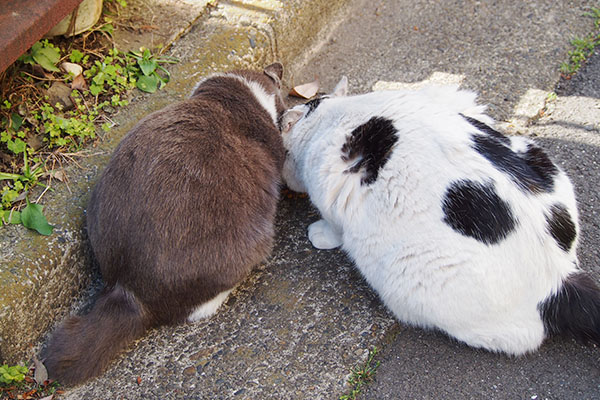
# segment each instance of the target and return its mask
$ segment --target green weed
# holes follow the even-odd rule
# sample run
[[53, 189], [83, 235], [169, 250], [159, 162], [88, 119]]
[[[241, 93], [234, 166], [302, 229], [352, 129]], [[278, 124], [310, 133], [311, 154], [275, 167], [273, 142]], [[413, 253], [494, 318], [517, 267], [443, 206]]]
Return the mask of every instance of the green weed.
[[[39, 181], [43, 171], [41, 166], [36, 166], [32, 169], [29, 165], [27, 157], [27, 151], [23, 152], [24, 158], [24, 164], [22, 174], [16, 174], [0, 172], [0, 180], [12, 180], [12, 185], [5, 185], [2, 190], [2, 208], [0, 211], [0, 218], [3, 223], [16, 224], [21, 224], [30, 229], [34, 230], [43, 235], [50, 235], [53, 230], [53, 226], [49, 225], [46, 218], [42, 212], [43, 206], [31, 203], [26, 195], [31, 187], [37, 186], [48, 187]], [[20, 212], [10, 208], [12, 204], [21, 193], [25, 194], [26, 205]]]
[[105, 1], [112, 2], [119, 4], [122, 7], [126, 7], [127, 5], [127, 4], [126, 0], [107, 0]]
[[60, 49], [56, 47], [46, 39], [35, 43], [28, 52], [21, 56], [19, 60], [25, 63], [33, 65], [38, 64], [47, 71], [56, 72], [60, 72], [59, 68], [56, 65], [60, 59]]
[[115, 49], [111, 49], [106, 57], [102, 60], [96, 60], [90, 68], [84, 72], [84, 76], [90, 81], [89, 91], [94, 96], [100, 95], [101, 93], [120, 94], [130, 90], [134, 87], [135, 81], [135, 73], [132, 72], [127, 57]]
[[143, 48], [140, 53], [132, 51], [128, 53], [128, 56], [135, 60], [135, 64], [129, 69], [136, 77], [136, 87], [144, 92], [153, 93], [158, 89], [160, 89], [170, 80], [170, 74], [165, 68], [160, 65], [162, 63], [167, 63], [171, 64], [179, 61], [173, 57], [157, 56], [152, 54], [149, 49]]
[[561, 64], [560, 70], [565, 76], [570, 76], [576, 73], [590, 56], [594, 53], [595, 48], [600, 44], [600, 8], [592, 8], [592, 11], [584, 14], [585, 15], [594, 18], [594, 31], [583, 38], [576, 37], [570, 41], [574, 48], [574, 49], [568, 52], [568, 61]]
[[10, 366], [5, 364], [0, 366], [0, 385], [5, 386], [14, 385], [12, 384], [23, 382], [27, 373], [29, 372], [29, 368], [20, 365]]
[[364, 365], [360, 367], [356, 367], [351, 370], [351, 375], [349, 378], [347, 383], [352, 387], [350, 393], [340, 396], [340, 400], [356, 400], [362, 389], [365, 385], [373, 380], [376, 371], [380, 364], [380, 361], [373, 362], [378, 351], [376, 347], [373, 347], [369, 353], [368, 358]]
[[50, 398], [55, 399], [57, 395], [64, 393], [59, 383], [53, 380], [49, 380], [46, 378], [43, 382], [37, 371], [37, 365], [29, 367], [18, 365], [9, 366], [5, 364], [0, 366], [0, 399], [46, 399]]
[[[45, 72], [43, 77], [33, 69], [31, 74], [22, 69], [16, 77], [21, 87], [35, 88], [23, 94], [8, 90], [2, 92], [8, 94], [6, 99], [0, 99], [0, 153], [4, 158], [4, 164], [0, 163], [1, 200], [0, 219], [3, 223], [21, 223], [45, 235], [52, 231], [42, 214], [42, 206], [28, 202], [27, 193], [33, 186], [42, 185], [39, 181], [49, 171], [43, 171], [43, 158], [57, 152], [75, 152], [97, 137], [97, 129], [110, 130], [112, 124], [103, 111], [109, 107], [113, 109], [127, 105], [131, 91], [136, 88], [151, 93], [163, 87], [170, 79], [169, 71], [161, 65], [178, 62], [173, 58], [154, 54], [148, 49], [141, 48], [139, 52], [123, 53], [114, 48], [106, 50], [103, 55], [84, 49], [65, 50], [47, 40], [43, 40], [33, 45], [31, 49], [19, 59], [24, 65], [40, 66]], [[52, 105], [45, 94], [52, 81], [62, 81], [69, 89], [69, 104], [59, 103]], [[60, 70], [58, 66], [62, 59], [77, 64], [83, 72], [77, 76]], [[110, 18], [105, 18], [104, 23], [92, 30], [110, 39], [113, 28]], [[127, 3], [122, 0], [114, 0], [115, 4], [123, 6]], [[28, 157], [34, 162], [35, 168], [29, 168]], [[14, 158], [8, 164], [5, 160], [8, 154]], [[19, 159], [24, 159], [21, 167]]]

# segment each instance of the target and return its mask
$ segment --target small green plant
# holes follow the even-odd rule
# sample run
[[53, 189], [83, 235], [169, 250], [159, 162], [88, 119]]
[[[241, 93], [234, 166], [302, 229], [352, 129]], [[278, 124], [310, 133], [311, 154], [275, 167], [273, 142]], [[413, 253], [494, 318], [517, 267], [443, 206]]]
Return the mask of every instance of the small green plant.
[[137, 62], [130, 69], [136, 77], [136, 87], [144, 92], [153, 93], [158, 89], [161, 89], [170, 79], [170, 74], [165, 68], [160, 65], [162, 63], [167, 63], [171, 64], [179, 61], [173, 57], [157, 56], [152, 54], [149, 49], [143, 48], [142, 47], [141, 52], [129, 51], [128, 56], [132, 58]]
[[29, 199], [25, 196], [26, 206], [21, 212], [10, 208], [11, 204], [22, 192], [27, 193], [31, 187], [38, 185], [43, 187], [47, 186], [38, 181], [43, 172], [42, 166], [38, 166], [33, 169], [30, 168], [27, 157], [27, 153], [25, 150], [24, 155], [24, 166], [21, 174], [13, 174], [0, 172], [0, 180], [9, 180], [13, 181], [13, 186], [7, 185], [2, 189], [2, 209], [0, 214], [0, 218], [4, 223], [17, 224], [21, 224], [30, 229], [34, 230], [43, 235], [50, 235], [54, 228], [49, 224], [42, 212], [43, 206], [36, 204], [30, 203]]
[[10, 366], [6, 364], [0, 366], [0, 399], [56, 399], [57, 397], [52, 395], [59, 395], [64, 393], [59, 383], [53, 380], [48, 380], [46, 375], [45, 378], [38, 373], [38, 365], [35, 364], [30, 367], [19, 365]]
[[108, 2], [112, 2], [116, 3], [122, 7], [126, 7], [127, 5], [127, 4], [126, 0], [107, 0]]
[[40, 107], [41, 114], [34, 113], [35, 117], [42, 123], [45, 136], [44, 141], [48, 143], [49, 148], [63, 147], [72, 150], [78, 150], [87, 138], [93, 139], [96, 135], [94, 121], [99, 111], [93, 107], [87, 114], [85, 106], [81, 104], [79, 95], [74, 92], [75, 96], [73, 98], [77, 107], [72, 112], [62, 113], [47, 103], [43, 103]]
[[[75, 49], [70, 53], [69, 58], [70, 62], [75, 63], [81, 63], [85, 56], [85, 54], [80, 51], [76, 49]], [[85, 63], [85, 61], [82, 62]]]
[[[45, 235], [53, 232], [42, 213], [42, 206], [29, 201], [29, 191], [36, 186], [45, 186], [39, 181], [49, 174], [42, 167], [48, 157], [55, 157], [62, 152], [78, 152], [85, 144], [97, 138], [98, 128], [108, 132], [115, 123], [109, 118], [115, 108], [127, 105], [130, 92], [135, 88], [151, 93], [163, 87], [170, 79], [169, 71], [162, 65], [179, 62], [173, 58], [152, 53], [149, 49], [142, 48], [139, 52], [122, 53], [114, 47], [103, 45], [99, 51], [87, 51], [85, 38], [82, 47], [72, 48], [73, 42], [65, 46], [45, 40], [35, 43], [29, 51], [18, 59], [24, 64], [16, 63], [13, 77], [0, 83], [15, 82], [7, 87], [2, 87], [2, 94], [8, 98], [0, 98], [0, 153], [3, 157], [0, 161], [0, 224], [22, 224]], [[111, 17], [105, 15], [103, 22], [88, 33], [112, 43], [111, 35], [114, 29]], [[63, 91], [67, 87], [67, 93], [60, 96], [55, 105], [50, 102], [49, 95], [51, 87], [55, 86]], [[113, 6], [126, 7], [126, 0], [106, 0]], [[63, 59], [69, 63], [61, 64], [62, 71], [56, 66]], [[42, 77], [40, 73], [42, 67], [45, 71]], [[25, 65], [34, 65], [33, 69]]]
[[575, 47], [574, 50], [568, 52], [569, 57], [569, 61], [562, 64], [561, 67], [561, 72], [570, 75], [576, 73], [587, 59], [587, 58], [593, 54], [594, 49], [598, 44], [598, 38], [588, 37], [584, 38], [574, 38], [570, 43]]
[[60, 59], [60, 49], [56, 47], [46, 39], [35, 43], [27, 53], [19, 58], [22, 62], [29, 64], [37, 64], [39, 65], [48, 71], [54, 72], [58, 72], [60, 71], [56, 65]]
[[51, 235], [53, 231], [53, 227], [48, 223], [46, 218], [43, 214], [43, 207], [42, 205], [30, 203], [28, 198], [26, 197], [27, 205], [21, 212], [21, 223], [29, 229], [34, 230], [43, 235], [47, 236]]
[[[16, 155], [23, 153], [26, 148], [26, 144], [23, 139], [26, 137], [26, 130], [21, 130], [24, 119], [17, 113], [10, 113], [10, 118], [2, 117], [2, 125], [7, 128], [0, 133], [0, 143], [5, 143], [7, 148]], [[10, 108], [11, 104], [7, 101], [4, 102], [5, 107]]]
[[560, 71], [567, 76], [570, 76], [576, 73], [593, 53], [596, 46], [600, 45], [600, 8], [592, 8], [592, 11], [584, 14], [585, 15], [594, 18], [594, 24], [595, 28], [593, 32], [582, 38], [577, 37], [571, 40], [571, 43], [574, 47], [574, 49], [568, 52], [569, 60], [561, 64]]
[[29, 368], [20, 365], [10, 366], [5, 364], [0, 366], [0, 385], [4, 386], [8, 386], [19, 383], [23, 382], [27, 373], [29, 372]]
[[588, 17], [594, 18], [594, 24], [596, 29], [600, 29], [600, 8], [598, 8], [592, 7], [590, 12], [587, 12], [583, 14], [586, 16], [590, 16]]
[[24, 162], [22, 170], [22, 174], [17, 174], [0, 172], [0, 180], [10, 180], [14, 182], [15, 189], [11, 191], [4, 188], [2, 192], [2, 202], [3, 206], [8, 205], [16, 198], [21, 191], [27, 191], [31, 188], [37, 185], [44, 187], [47, 186], [38, 181], [43, 173], [42, 166], [37, 164], [33, 169], [30, 168], [27, 156], [27, 151], [23, 152]]
[[356, 400], [364, 385], [372, 381], [376, 371], [380, 364], [380, 361], [373, 362], [378, 351], [376, 347], [373, 347], [368, 356], [368, 359], [362, 367], [356, 367], [351, 370], [351, 375], [349, 378], [347, 383], [352, 387], [350, 393], [340, 396], [340, 400]]
[[84, 76], [90, 80], [90, 86], [89, 91], [93, 96], [97, 96], [102, 93], [115, 93], [119, 94], [132, 89], [135, 83], [134, 73], [130, 72], [127, 58], [122, 55], [118, 50], [112, 49], [106, 57], [102, 60], [96, 60], [91, 68], [84, 72]]

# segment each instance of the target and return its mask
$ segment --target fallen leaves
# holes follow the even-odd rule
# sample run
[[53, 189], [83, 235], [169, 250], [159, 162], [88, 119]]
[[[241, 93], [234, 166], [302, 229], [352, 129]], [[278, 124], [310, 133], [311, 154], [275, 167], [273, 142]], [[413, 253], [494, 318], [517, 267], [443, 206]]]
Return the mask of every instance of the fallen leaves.
[[85, 79], [83, 75], [83, 67], [79, 64], [68, 62], [63, 62], [60, 66], [62, 70], [73, 76], [73, 80], [71, 83], [71, 89], [76, 90], [83, 91], [87, 89], [87, 85]]
[[82, 91], [87, 90], [87, 85], [85, 79], [82, 74], [78, 74], [80, 75], [75, 76], [72, 82], [71, 83], [71, 89], [76, 90]]
[[57, 400], [59, 395], [65, 392], [59, 388], [60, 386], [56, 381], [48, 379], [48, 374], [44, 365], [34, 355], [32, 364], [22, 382], [8, 386], [0, 385], [0, 399], [21, 400]]
[[64, 169], [56, 169], [58, 170], [53, 170], [49, 172], [49, 176], [50, 176], [54, 179], [56, 179], [63, 183], [68, 181], [67, 175]]
[[306, 99], [310, 99], [317, 94], [319, 87], [319, 81], [315, 79], [315, 81], [295, 86], [290, 90], [289, 95]]
[[34, 354], [33, 358], [34, 366], [35, 364], [34, 378], [35, 382], [39, 385], [41, 385], [48, 380], [48, 373], [46, 368], [44, 365]]

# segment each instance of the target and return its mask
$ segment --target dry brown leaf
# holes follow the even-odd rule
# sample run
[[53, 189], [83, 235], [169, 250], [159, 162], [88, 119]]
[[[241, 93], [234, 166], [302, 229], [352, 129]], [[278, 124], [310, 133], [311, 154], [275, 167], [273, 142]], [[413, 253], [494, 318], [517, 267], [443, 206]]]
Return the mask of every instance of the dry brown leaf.
[[82, 74], [78, 74], [80, 75], [75, 76], [71, 84], [71, 89], [76, 90], [82, 90], [82, 91], [87, 89], [87, 85], [85, 80]]
[[36, 150], [40, 149], [43, 145], [43, 138], [41, 135], [31, 134], [27, 137], [26, 141], [29, 146], [34, 150]]
[[42, 385], [47, 379], [48, 381], [48, 373], [46, 368], [42, 362], [34, 355], [33, 357], [33, 361], [35, 365], [34, 378], [35, 380], [38, 385]]
[[62, 182], [65, 182], [67, 178], [66, 174], [64, 170], [60, 169], [61, 170], [56, 170], [52, 171], [52, 174], [51, 174], [53, 178], [58, 180]]
[[319, 80], [314, 80], [316, 81], [295, 86], [291, 89], [289, 94], [292, 96], [299, 97], [306, 99], [308, 99], [316, 95], [318, 91], [319, 87]]
[[34, 397], [37, 392], [37, 389], [33, 389], [28, 391], [17, 395], [17, 399], [21, 400], [28, 400], [35, 399], [35, 397]]

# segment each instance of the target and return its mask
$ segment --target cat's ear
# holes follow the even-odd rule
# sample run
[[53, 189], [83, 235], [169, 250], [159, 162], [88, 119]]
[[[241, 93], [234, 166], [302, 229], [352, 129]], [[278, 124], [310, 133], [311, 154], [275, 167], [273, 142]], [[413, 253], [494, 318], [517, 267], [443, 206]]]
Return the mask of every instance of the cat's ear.
[[347, 95], [348, 91], [348, 80], [346, 76], [342, 76], [342, 77], [330, 95], [330, 97], [342, 97]]
[[280, 129], [283, 134], [288, 133], [295, 124], [297, 122], [301, 119], [304, 113], [300, 110], [290, 109], [283, 114], [281, 118], [281, 124]]
[[281, 88], [281, 81], [283, 74], [283, 66], [280, 62], [275, 62], [275, 63], [268, 65], [270, 66], [265, 67], [264, 72], [267, 76], [273, 80], [277, 87], [277, 88]]

